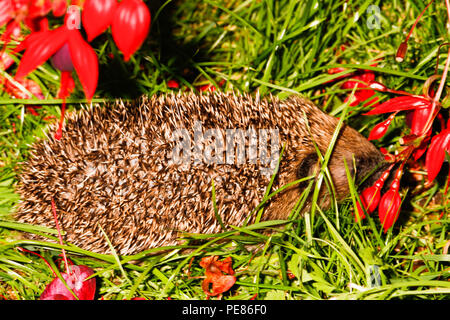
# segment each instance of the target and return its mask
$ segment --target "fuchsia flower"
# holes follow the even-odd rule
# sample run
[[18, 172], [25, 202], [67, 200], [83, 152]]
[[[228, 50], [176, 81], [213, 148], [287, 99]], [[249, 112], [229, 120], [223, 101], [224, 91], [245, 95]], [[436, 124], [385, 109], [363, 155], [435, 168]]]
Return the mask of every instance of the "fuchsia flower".
[[[355, 100], [349, 104], [351, 106], [355, 106], [364, 101], [364, 106], [370, 105], [378, 101], [377, 96], [369, 100], [375, 93], [375, 91], [371, 89], [367, 89], [371, 83], [375, 80], [375, 75], [373, 71], [367, 70], [363, 70], [363, 72], [359, 74], [355, 75], [349, 80], [343, 83], [341, 87], [344, 89], [353, 89], [356, 85], [357, 89], [354, 94]], [[351, 97], [347, 97], [344, 102], [346, 102]]]
[[86, 31], [88, 37], [88, 41], [92, 41], [96, 37], [105, 31], [110, 25], [113, 19], [115, 11], [117, 7], [117, 0], [87, 0], [84, 5], [83, 10], [82, 17], [83, 25]]
[[399, 193], [400, 181], [401, 176], [403, 171], [401, 166], [398, 170], [389, 190], [382, 196], [380, 201], [378, 210], [380, 222], [381, 222], [385, 233], [390, 229], [397, 219], [400, 211], [401, 202], [401, 198]]
[[96, 282], [94, 278], [86, 279], [95, 273], [89, 267], [82, 265], [70, 265], [70, 273], [62, 273], [61, 275], [69, 288], [72, 290], [75, 296], [69, 291], [60, 278], [56, 277], [45, 289], [40, 296], [40, 300], [93, 300], [94, 298], [96, 287]]
[[124, 55], [124, 60], [128, 61], [130, 57], [143, 43], [148, 33], [151, 19], [150, 13], [146, 5], [140, 0], [123, 0], [119, 5], [116, 11], [115, 11], [111, 27], [112, 34], [115, 42]]
[[375, 140], [379, 139], [384, 136], [388, 129], [392, 121], [396, 115], [398, 113], [394, 113], [388, 117], [388, 119], [376, 125], [371, 131], [369, 135], [368, 140]]
[[[360, 199], [367, 213], [372, 213], [377, 207], [379, 203], [380, 199], [380, 193], [385, 181], [389, 176], [391, 170], [393, 166], [391, 165], [388, 169], [384, 171], [380, 177], [372, 186], [367, 188], [362, 191]], [[357, 207], [355, 211], [355, 221], [358, 221], [358, 219], [364, 219], [365, 217], [364, 211], [361, 207], [357, 202]]]
[[16, 74], [16, 78], [22, 78], [42, 64], [51, 57], [66, 45], [67, 45], [71, 61], [80, 81], [87, 98], [91, 99], [96, 89], [98, 77], [98, 64], [97, 57], [95, 52], [88, 43], [84, 41], [78, 29], [69, 27], [67, 22], [71, 19], [70, 14], [66, 16], [66, 23], [62, 26], [56, 29], [32, 33], [19, 45], [19, 50], [25, 49], [25, 50]]
[[18, 37], [21, 32], [20, 23], [23, 22], [33, 31], [39, 31], [41, 27], [47, 23], [45, 16], [52, 10], [54, 16], [58, 17], [64, 15], [67, 5], [67, 0], [0, 0], [0, 27], [6, 24], [6, 29], [1, 38], [7, 44], [11, 36]]
[[410, 121], [406, 121], [411, 128], [411, 133], [417, 136], [421, 135], [430, 116], [432, 105], [432, 101], [422, 96], [406, 95], [404, 96], [396, 97], [376, 106], [364, 115], [374, 115], [393, 112], [386, 120], [376, 125], [371, 131], [369, 135], [369, 140], [379, 139], [383, 137], [392, 121], [399, 111], [411, 111]]
[[377, 106], [365, 114], [368, 115], [374, 115], [392, 112], [402, 111], [409, 110], [413, 110], [421, 108], [427, 108], [431, 105], [432, 101], [422, 96], [408, 95], [396, 97], [389, 100]]
[[149, 10], [142, 0], [123, 0], [118, 5], [116, 0], [86, 0], [83, 12], [83, 24], [88, 35], [88, 40], [90, 41], [111, 26], [113, 38], [117, 46], [124, 55], [124, 60], [128, 61], [130, 57], [143, 43], [149, 31], [151, 19], [151, 15]]
[[426, 160], [425, 165], [427, 169], [428, 177], [429, 181], [433, 181], [438, 174], [441, 168], [445, 158], [445, 152], [450, 153], [450, 128], [447, 128], [441, 132], [433, 137], [426, 156]]

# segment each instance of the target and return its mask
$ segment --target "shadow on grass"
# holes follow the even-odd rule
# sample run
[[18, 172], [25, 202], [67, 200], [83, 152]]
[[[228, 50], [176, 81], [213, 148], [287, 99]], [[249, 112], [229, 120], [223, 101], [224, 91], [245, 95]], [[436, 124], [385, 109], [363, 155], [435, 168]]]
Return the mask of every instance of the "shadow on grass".
[[[95, 40], [93, 46], [99, 49], [107, 41], [105, 53], [101, 56], [98, 93], [104, 96], [115, 98], [125, 98], [132, 99], [153, 90], [158, 91], [160, 84], [171, 79], [183, 79], [188, 83], [193, 83], [200, 73], [196, 68], [196, 63], [209, 60], [206, 48], [206, 41], [204, 36], [200, 38], [195, 37], [188, 41], [177, 29], [179, 25], [178, 21], [188, 14], [189, 10], [195, 10], [196, 3], [179, 1], [173, 1], [165, 5], [165, 1], [153, 1], [147, 3], [152, 15], [152, 23], [149, 35], [139, 50], [130, 58], [136, 62], [124, 62], [122, 53], [117, 48], [110, 33], [105, 33]], [[155, 20], [155, 14], [161, 10]]]

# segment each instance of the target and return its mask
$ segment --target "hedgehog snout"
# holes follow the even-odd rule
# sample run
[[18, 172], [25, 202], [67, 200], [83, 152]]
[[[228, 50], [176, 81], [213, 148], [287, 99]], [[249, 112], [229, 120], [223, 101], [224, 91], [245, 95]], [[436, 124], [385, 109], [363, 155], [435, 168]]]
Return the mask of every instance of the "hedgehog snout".
[[[331, 176], [332, 181], [338, 200], [343, 200], [350, 192], [348, 177], [352, 179], [356, 187], [361, 190], [373, 184], [380, 176], [382, 172], [386, 169], [389, 164], [385, 161], [383, 155], [374, 148], [370, 152], [366, 152], [361, 154], [355, 153], [349, 150], [335, 150], [330, 158], [327, 166]], [[312, 176], [316, 177], [320, 171], [320, 163], [318, 153], [314, 151], [302, 157], [297, 168], [296, 178], [300, 179]], [[327, 188], [323, 182], [321, 191], [324, 196], [329, 197], [328, 192], [324, 192]], [[304, 188], [309, 184], [309, 179], [299, 184], [300, 188]]]

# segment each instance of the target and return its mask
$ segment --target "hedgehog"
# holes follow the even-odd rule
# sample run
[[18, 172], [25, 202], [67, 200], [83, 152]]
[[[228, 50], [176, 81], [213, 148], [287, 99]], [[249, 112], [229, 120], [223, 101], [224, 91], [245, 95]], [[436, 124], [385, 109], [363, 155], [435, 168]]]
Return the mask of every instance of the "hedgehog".
[[[81, 248], [99, 253], [110, 253], [110, 244], [119, 255], [129, 255], [153, 248], [180, 244], [184, 233], [212, 234], [223, 231], [223, 227], [238, 226], [255, 221], [254, 209], [261, 203], [271, 180], [271, 191], [281, 190], [265, 203], [261, 220], [287, 220], [305, 188], [304, 178], [314, 176], [319, 170], [321, 157], [329, 147], [339, 121], [324, 112], [307, 99], [296, 95], [283, 99], [273, 96], [227, 93], [196, 94], [191, 92], [144, 96], [132, 101], [119, 100], [101, 105], [82, 106], [80, 110], [68, 114], [61, 139], [57, 140], [49, 134], [35, 142], [19, 176], [17, 190], [21, 197], [15, 214], [18, 221], [55, 228], [51, 204], [54, 200], [60, 226], [65, 232], [65, 240]], [[335, 141], [328, 167], [337, 200], [342, 200], [349, 195], [348, 171], [359, 181], [371, 172], [374, 180], [383, 167], [384, 157], [373, 144], [357, 131], [343, 124]], [[330, 203], [328, 192], [324, 190], [320, 205], [326, 208]], [[40, 238], [28, 233], [27, 238]]]

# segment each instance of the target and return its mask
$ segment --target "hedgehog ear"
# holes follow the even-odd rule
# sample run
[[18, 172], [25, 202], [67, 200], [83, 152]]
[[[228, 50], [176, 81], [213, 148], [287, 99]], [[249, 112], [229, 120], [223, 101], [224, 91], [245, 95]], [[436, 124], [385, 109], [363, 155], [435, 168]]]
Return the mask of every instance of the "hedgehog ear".
[[297, 179], [301, 179], [316, 174], [318, 170], [318, 156], [316, 152], [311, 152], [305, 156], [298, 166], [297, 171]]

